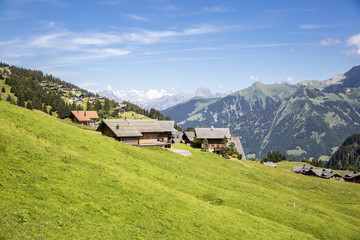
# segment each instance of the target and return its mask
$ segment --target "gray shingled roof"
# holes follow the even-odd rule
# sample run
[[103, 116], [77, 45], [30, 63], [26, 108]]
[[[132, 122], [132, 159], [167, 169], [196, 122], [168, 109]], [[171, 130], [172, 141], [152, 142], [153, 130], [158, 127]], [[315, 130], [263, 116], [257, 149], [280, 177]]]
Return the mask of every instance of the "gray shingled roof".
[[228, 138], [230, 138], [230, 132], [229, 128], [215, 128], [211, 127], [213, 128], [195, 128], [195, 133], [198, 139], [223, 139], [225, 135]]
[[165, 121], [158, 121], [158, 122], [160, 126], [164, 132], [173, 132], [174, 130], [174, 121], [167, 121], [163, 120]]
[[[105, 119], [101, 122], [110, 128], [110, 130], [118, 137], [138, 137], [143, 136], [143, 133], [156, 132], [160, 132], [158, 133], [164, 132], [162, 128], [160, 126], [157, 120], [140, 119], [134, 120], [136, 119], [130, 119], [126, 120], [120, 119]], [[100, 124], [99, 129], [101, 126]]]
[[132, 126], [142, 133], [158, 132], [159, 133], [164, 132], [162, 128], [160, 126], [157, 120], [149, 119], [129, 119], [125, 121], [127, 121], [129, 122], [131, 126]]
[[143, 134], [135, 127], [131, 125], [130, 124], [127, 120], [117, 119], [105, 119], [101, 121], [103, 123], [109, 127], [114, 134], [118, 137], [136, 137], [143, 136]]
[[347, 172], [344, 176], [344, 178], [351, 178], [356, 177], [360, 175], [360, 173], [358, 173], [355, 171], [353, 172]]
[[309, 167], [309, 166], [304, 165], [302, 166], [293, 166], [293, 172], [298, 173], [304, 173], [312, 169], [314, 169], [313, 167]]
[[242, 153], [243, 159], [246, 159], [246, 156], [241, 143], [240, 138], [241, 137], [233, 137], [232, 139], [231, 137], [231, 142], [233, 142], [234, 143], [237, 150], [241, 155]]
[[189, 140], [190, 141], [192, 142], [193, 141], [195, 136], [195, 132], [189, 131], [185, 131], [184, 133]]

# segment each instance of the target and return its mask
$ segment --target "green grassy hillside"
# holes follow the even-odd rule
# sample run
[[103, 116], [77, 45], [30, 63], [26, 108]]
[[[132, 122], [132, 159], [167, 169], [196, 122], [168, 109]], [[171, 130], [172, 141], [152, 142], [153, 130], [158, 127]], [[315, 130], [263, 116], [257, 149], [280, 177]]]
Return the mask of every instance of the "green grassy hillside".
[[360, 184], [331, 181], [298, 175], [289, 172], [287, 163], [281, 163], [282, 167], [276, 169], [248, 161], [237, 162], [221, 158], [211, 153], [204, 153], [180, 145], [176, 147], [189, 149], [194, 154], [190, 157], [184, 157], [160, 148], [143, 148], [124, 145], [110, 138], [101, 136], [69, 124], [50, 116], [41, 114], [0, 101], [0, 239], [308, 239], [312, 238], [331, 239], [358, 239], [360, 232]]

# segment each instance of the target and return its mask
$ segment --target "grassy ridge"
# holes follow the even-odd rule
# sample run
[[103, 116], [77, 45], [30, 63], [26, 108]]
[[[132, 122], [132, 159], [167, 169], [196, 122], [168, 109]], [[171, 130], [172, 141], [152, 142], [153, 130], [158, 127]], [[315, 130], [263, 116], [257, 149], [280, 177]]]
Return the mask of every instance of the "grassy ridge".
[[184, 157], [160, 148], [141, 148], [124, 145], [106, 137], [100, 136], [50, 117], [1, 101], [0, 109], [0, 239], [41, 239], [108, 238], [212, 239], [216, 238], [227, 239], [303, 239], [315, 237], [325, 239], [357, 239], [360, 233], [360, 204], [360, 185], [301, 176], [285, 171], [291, 166], [281, 162], [279, 170], [248, 161], [240, 163], [227, 160], [210, 153], [204, 153], [179, 145], [175, 147], [189, 149], [194, 155], [190, 157]]

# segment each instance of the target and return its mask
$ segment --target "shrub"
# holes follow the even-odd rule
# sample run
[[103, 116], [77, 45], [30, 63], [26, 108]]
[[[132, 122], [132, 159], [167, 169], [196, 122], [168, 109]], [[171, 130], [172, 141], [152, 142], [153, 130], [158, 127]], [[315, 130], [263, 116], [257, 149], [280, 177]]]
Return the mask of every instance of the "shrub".
[[237, 154], [233, 154], [232, 157], [233, 158], [238, 158], [238, 155]]

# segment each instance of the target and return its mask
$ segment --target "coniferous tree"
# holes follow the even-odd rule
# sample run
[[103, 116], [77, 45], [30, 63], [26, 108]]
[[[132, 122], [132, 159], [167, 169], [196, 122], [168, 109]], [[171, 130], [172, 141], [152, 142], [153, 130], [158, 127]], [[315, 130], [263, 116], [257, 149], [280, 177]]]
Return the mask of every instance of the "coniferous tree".
[[207, 152], [209, 149], [209, 144], [207, 139], [205, 138], [202, 143], [202, 150]]
[[23, 95], [19, 95], [17, 101], [17, 105], [23, 107], [25, 107], [25, 102], [22, 96]]
[[11, 94], [8, 95], [6, 100], [9, 102], [11, 102], [12, 101], [12, 97], [9, 95]]
[[97, 100], [94, 107], [94, 110], [98, 112], [102, 107], [101, 104], [102, 103], [98, 100]]
[[3, 87], [2, 86], [2, 91], [3, 93], [6, 92], [5, 88]]
[[110, 110], [110, 103], [109, 99], [105, 98], [104, 106], [103, 109], [108, 113]]
[[33, 110], [33, 106], [31, 101], [29, 101], [31, 100], [27, 101], [26, 106], [27, 109], [32, 110]]
[[46, 104], [43, 104], [42, 111], [46, 113], [48, 113]]
[[86, 107], [86, 111], [90, 111], [92, 109], [90, 101], [87, 101]]

